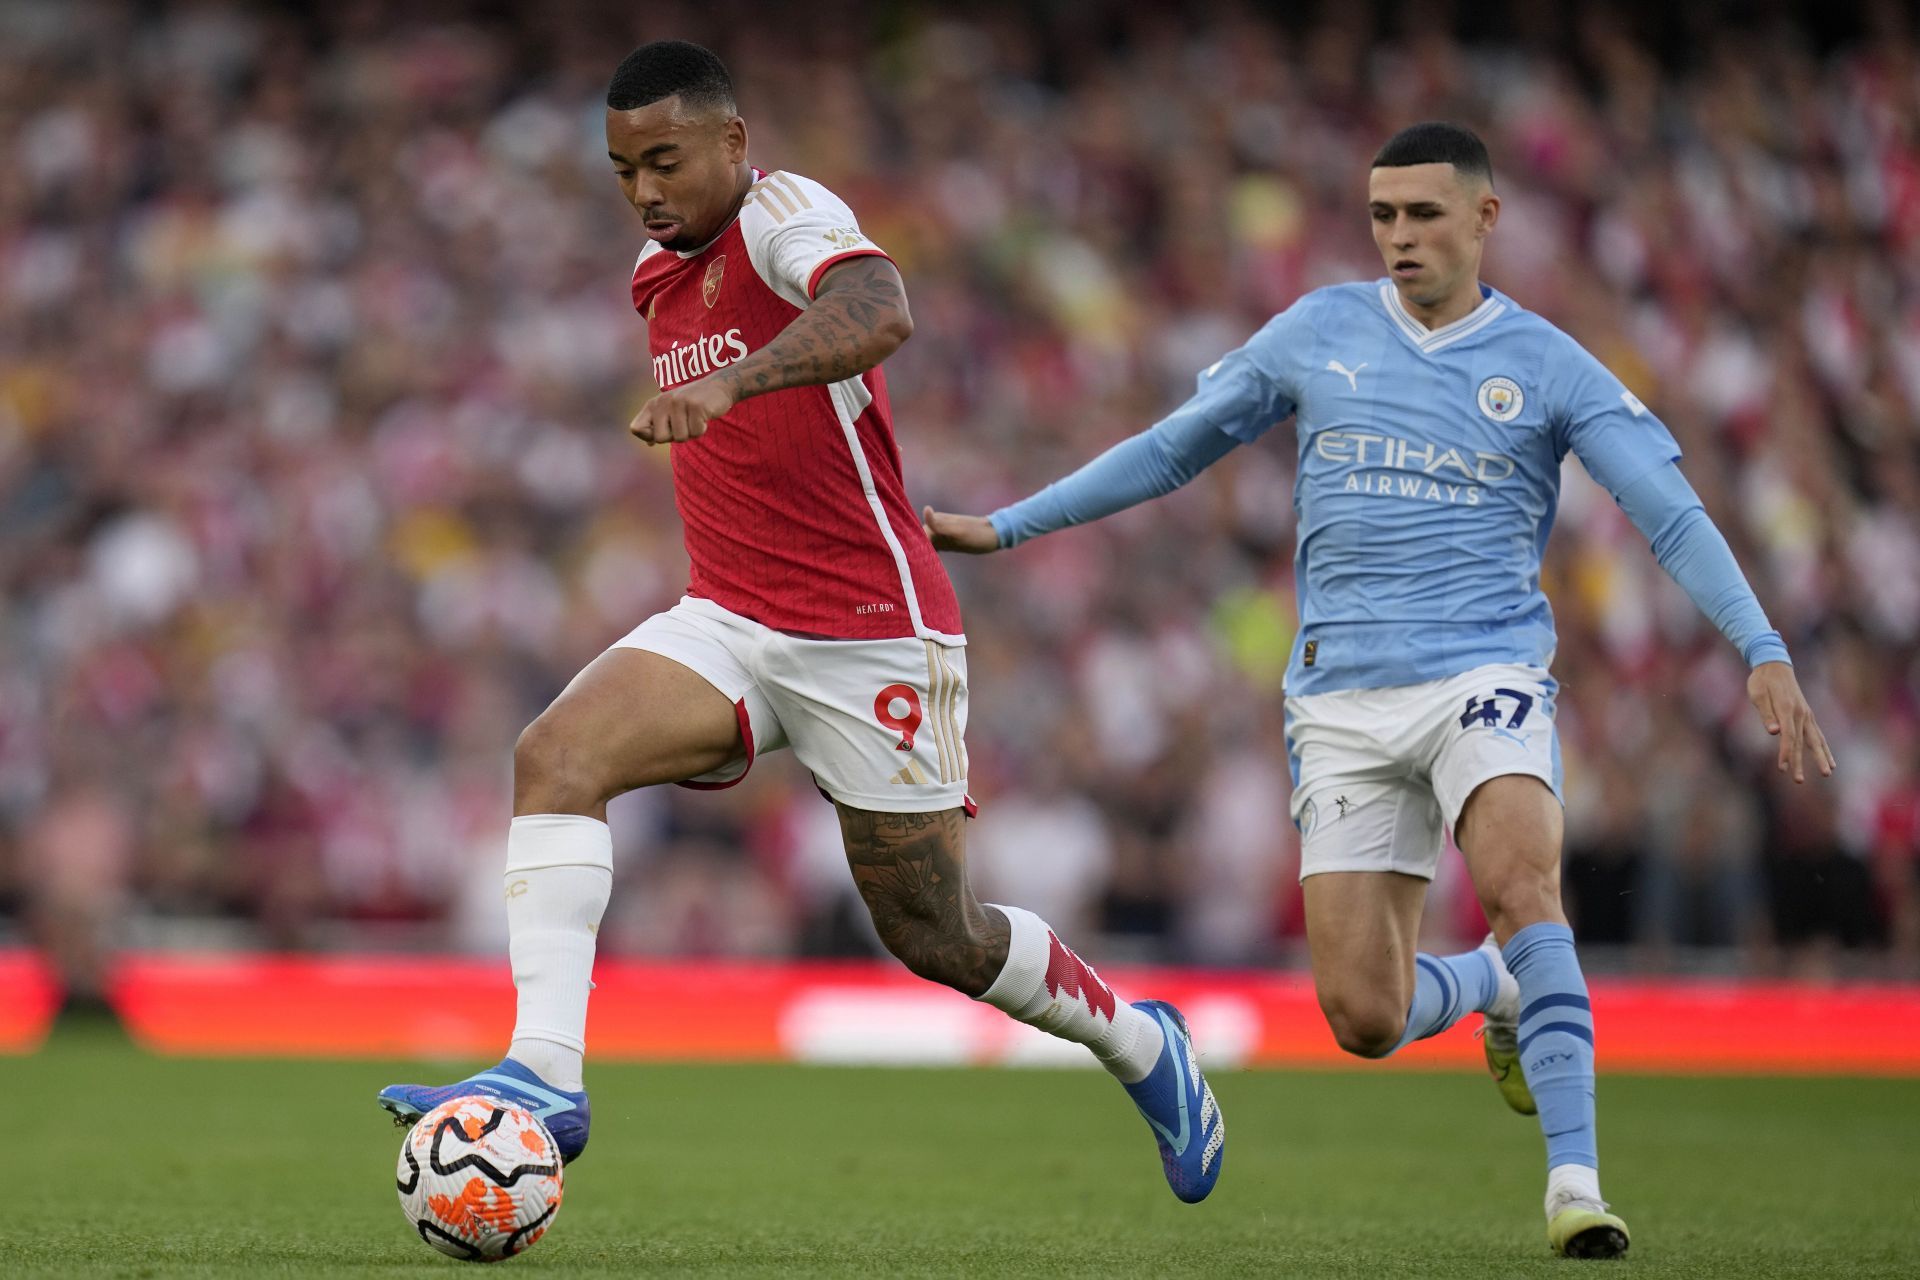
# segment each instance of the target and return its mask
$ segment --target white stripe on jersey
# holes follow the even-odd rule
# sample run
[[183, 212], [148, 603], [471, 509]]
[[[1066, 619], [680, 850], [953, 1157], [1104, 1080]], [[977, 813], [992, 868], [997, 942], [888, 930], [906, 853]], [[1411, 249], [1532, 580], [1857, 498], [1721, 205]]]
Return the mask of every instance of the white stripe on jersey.
[[866, 501], [895, 562], [910, 620], [916, 636], [948, 645], [964, 645], [964, 638], [930, 629], [923, 620], [909, 564], [902, 546], [888, 519], [857, 433], [856, 420], [872, 402], [872, 395], [858, 376], [829, 384], [830, 396], [862, 485]]

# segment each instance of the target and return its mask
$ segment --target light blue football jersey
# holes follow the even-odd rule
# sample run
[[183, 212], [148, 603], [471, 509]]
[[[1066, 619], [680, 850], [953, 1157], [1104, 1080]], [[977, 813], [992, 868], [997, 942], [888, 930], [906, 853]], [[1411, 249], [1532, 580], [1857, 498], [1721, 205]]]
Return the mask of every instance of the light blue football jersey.
[[1617, 500], [1624, 485], [1681, 456], [1672, 434], [1607, 369], [1563, 332], [1484, 285], [1482, 305], [1457, 322], [1430, 331], [1408, 313], [1390, 281], [1327, 287], [1306, 295], [1200, 376], [1197, 396], [1182, 410], [1247, 443], [1292, 414], [1298, 436], [1296, 588], [1301, 625], [1291, 655], [1286, 688], [1291, 695], [1419, 683], [1499, 661], [1549, 665], [1556, 644], [1552, 612], [1540, 584], [1541, 560], [1556, 512], [1561, 462], [1570, 449]]

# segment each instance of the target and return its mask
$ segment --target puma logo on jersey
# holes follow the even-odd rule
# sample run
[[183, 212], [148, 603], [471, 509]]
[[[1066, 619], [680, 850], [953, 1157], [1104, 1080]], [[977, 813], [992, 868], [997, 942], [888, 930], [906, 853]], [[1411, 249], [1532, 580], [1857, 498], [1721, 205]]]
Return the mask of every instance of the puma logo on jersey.
[[1367, 361], [1350, 370], [1340, 362], [1336, 360], [1330, 360], [1326, 366], [1327, 370], [1339, 373], [1346, 377], [1349, 382], [1350, 390], [1357, 393], [1357, 373], [1369, 366]]

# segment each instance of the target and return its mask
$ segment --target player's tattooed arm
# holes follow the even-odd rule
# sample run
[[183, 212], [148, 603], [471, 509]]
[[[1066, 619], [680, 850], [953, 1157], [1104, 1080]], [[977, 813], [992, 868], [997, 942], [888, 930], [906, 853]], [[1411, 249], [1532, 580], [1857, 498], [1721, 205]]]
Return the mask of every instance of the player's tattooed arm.
[[709, 423], [746, 398], [792, 387], [829, 384], [853, 377], [879, 364], [910, 336], [913, 328], [903, 284], [895, 266], [886, 258], [870, 254], [844, 260], [822, 276], [812, 303], [766, 346], [726, 368], [661, 394], [645, 404], [629, 426], [630, 433], [649, 444], [685, 441], [703, 436]]
[[861, 374], [895, 353], [914, 331], [914, 321], [906, 309], [906, 288], [893, 264], [873, 252], [835, 264], [821, 278], [812, 303], [771, 341], [748, 358], [671, 391], [662, 391], [640, 408], [628, 430], [653, 446], [707, 435], [707, 424], [748, 397], [800, 386], [822, 386]]
[[1011, 929], [1004, 915], [978, 903], [966, 881], [964, 865], [964, 810], [909, 814], [873, 812], [836, 804], [854, 881], [886, 947], [914, 973], [976, 997], [988, 990], [1006, 963]]
[[913, 329], [904, 285], [892, 261], [877, 255], [862, 255], [836, 264], [821, 278], [812, 303], [766, 346], [715, 375], [739, 400], [791, 387], [828, 384], [851, 378], [879, 364], [906, 341]]

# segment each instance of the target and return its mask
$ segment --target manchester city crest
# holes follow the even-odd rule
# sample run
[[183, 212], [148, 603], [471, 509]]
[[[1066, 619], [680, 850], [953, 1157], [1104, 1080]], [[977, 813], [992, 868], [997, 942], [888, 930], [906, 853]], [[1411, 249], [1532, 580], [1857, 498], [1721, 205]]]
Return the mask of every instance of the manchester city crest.
[[1480, 385], [1477, 398], [1480, 410], [1489, 419], [1503, 423], [1511, 421], [1519, 415], [1524, 405], [1524, 395], [1518, 383], [1504, 376], [1495, 376], [1487, 379]]

